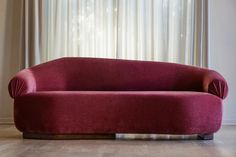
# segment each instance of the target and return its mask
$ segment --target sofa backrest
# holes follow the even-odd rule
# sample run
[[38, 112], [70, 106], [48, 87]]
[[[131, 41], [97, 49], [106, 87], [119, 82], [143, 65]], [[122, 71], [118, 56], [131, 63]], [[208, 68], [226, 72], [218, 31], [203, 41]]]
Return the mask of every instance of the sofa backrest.
[[142, 61], [136, 61], [112, 59], [84, 58], [63, 58], [52, 61], [30, 68], [36, 80], [37, 87], [36, 91], [59, 90], [68, 90], [72, 91], [81, 90], [106, 91], [128, 91], [132, 90], [137, 91], [172, 91], [170, 90], [179, 91], [202, 91], [202, 79], [205, 69], [171, 63]]
[[170, 63], [137, 61], [131, 61], [111, 59], [78, 58], [63, 58], [61, 59], [55, 60], [32, 68], [32, 71], [35, 76], [38, 91], [51, 90], [97, 90], [126, 91], [133, 90], [140, 91], [144, 90], [148, 91], [157, 90], [187, 90], [202, 91], [202, 79], [203, 69]]

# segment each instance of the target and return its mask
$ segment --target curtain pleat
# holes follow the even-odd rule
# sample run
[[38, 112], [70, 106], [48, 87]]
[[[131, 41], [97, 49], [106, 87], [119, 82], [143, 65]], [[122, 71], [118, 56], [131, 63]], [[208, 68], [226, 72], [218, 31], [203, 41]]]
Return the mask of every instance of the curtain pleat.
[[42, 42], [43, 40], [41, 31], [42, 27], [41, 27], [43, 22], [44, 22], [41, 15], [42, 13], [42, 8], [45, 6], [42, 6], [41, 0], [33, 0], [35, 1], [27, 0], [23, 0], [21, 6], [22, 4], [22, 11], [21, 13], [23, 17], [22, 20], [22, 31], [21, 35], [22, 37], [21, 43], [22, 47], [22, 51], [21, 51], [23, 58], [23, 67], [28, 67], [33, 65], [38, 64], [41, 62]]

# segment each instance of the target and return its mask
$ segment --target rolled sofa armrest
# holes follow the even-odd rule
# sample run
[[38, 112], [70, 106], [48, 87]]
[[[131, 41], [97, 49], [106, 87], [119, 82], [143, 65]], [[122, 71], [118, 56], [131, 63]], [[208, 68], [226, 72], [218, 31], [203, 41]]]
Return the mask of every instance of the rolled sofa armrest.
[[225, 99], [228, 93], [228, 87], [227, 83], [223, 77], [218, 73], [212, 70], [210, 70], [204, 75], [203, 80], [203, 91], [206, 92], [210, 93], [219, 97], [222, 99]]
[[11, 97], [14, 98], [18, 97], [25, 94], [35, 92], [36, 90], [36, 82], [33, 73], [29, 70], [31, 69], [25, 69], [16, 74], [11, 80], [8, 86], [8, 90]]

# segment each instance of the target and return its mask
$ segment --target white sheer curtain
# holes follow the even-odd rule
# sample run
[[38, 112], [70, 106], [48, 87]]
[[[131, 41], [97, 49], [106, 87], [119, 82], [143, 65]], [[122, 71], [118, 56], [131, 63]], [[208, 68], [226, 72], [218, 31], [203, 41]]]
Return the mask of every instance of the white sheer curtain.
[[191, 53], [193, 50], [193, 40], [194, 4], [193, 0], [68, 0], [49, 0], [46, 2], [48, 14], [46, 18], [47, 22], [45, 26], [49, 29], [44, 33], [48, 34], [48, 42], [45, 48], [46, 55], [44, 59], [48, 60], [64, 56], [78, 56], [120, 58], [131, 59], [154, 60], [177, 62], [191, 64]]
[[[35, 16], [32, 26], [38, 33], [34, 32], [33, 37], [39, 43], [34, 46], [38, 49], [30, 51], [35, 54], [34, 63], [28, 64], [31, 65], [61, 57], [66, 56], [96, 57], [129, 59], [148, 60], [164, 61], [181, 63], [193, 65], [207, 66], [207, 58], [206, 45], [202, 45], [203, 38], [207, 38], [202, 33], [204, 29], [204, 8], [205, 0], [33, 0], [35, 1], [25, 0], [26, 19], [30, 22], [30, 16]], [[32, 36], [32, 34], [26, 34], [26, 36]], [[35, 9], [30, 9], [31, 5]], [[29, 13], [33, 11], [34, 15]]]

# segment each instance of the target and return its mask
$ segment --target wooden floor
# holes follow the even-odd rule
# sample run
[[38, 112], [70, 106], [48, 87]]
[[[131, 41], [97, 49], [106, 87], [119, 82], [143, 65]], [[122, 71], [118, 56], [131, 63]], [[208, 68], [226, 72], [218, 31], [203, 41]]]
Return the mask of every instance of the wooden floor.
[[118, 140], [37, 140], [21, 139], [21, 133], [16, 130], [14, 126], [0, 125], [0, 157], [70, 157], [111, 157], [154, 157], [155, 156], [168, 157], [236, 157], [236, 126], [223, 126], [221, 130], [215, 135], [215, 139], [212, 141], [204, 141], [194, 140], [194, 136], [174, 136], [152, 135], [117, 135]]

